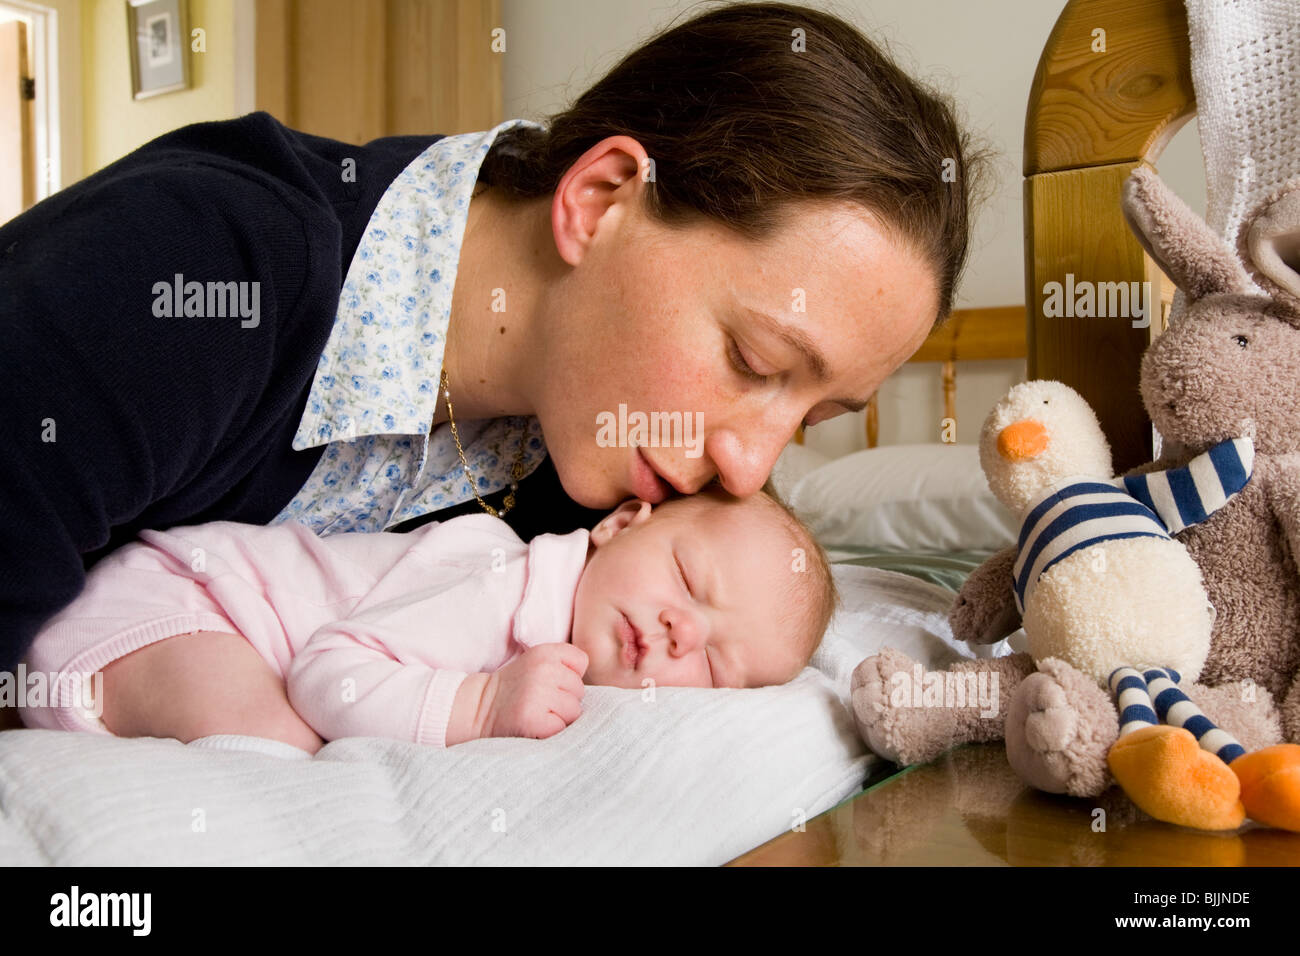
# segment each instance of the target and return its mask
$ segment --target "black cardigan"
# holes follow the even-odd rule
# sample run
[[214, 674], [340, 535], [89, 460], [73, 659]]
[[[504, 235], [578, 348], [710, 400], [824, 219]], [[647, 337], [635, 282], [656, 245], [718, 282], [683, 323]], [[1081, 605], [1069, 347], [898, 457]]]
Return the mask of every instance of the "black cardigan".
[[[280, 512], [307, 480], [324, 448], [291, 449], [317, 364], [333, 324], [343, 279], [370, 215], [393, 177], [440, 136], [386, 137], [360, 147], [296, 132], [260, 111], [235, 120], [191, 125], [166, 134], [0, 226], [0, 448], [0, 669], [12, 670], [42, 625], [82, 591], [86, 569], [141, 530], [223, 519], [264, 524]], [[238, 318], [156, 317], [154, 285], [180, 273], [186, 282], [259, 282], [260, 316], [255, 328]], [[524, 537], [591, 526], [599, 513], [578, 507], [564, 494], [549, 459], [521, 484], [518, 507], [505, 519]], [[472, 502], [401, 525], [400, 530], [479, 508]], [[355, 160], [355, 176], [344, 174], [346, 159]]]

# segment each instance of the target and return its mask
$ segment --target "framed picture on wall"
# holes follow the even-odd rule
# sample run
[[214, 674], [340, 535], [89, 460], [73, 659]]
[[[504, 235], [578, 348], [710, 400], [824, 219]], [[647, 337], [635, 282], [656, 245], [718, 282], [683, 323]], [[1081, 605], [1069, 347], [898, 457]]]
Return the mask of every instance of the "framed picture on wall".
[[188, 88], [190, 84], [188, 48], [189, 34], [185, 0], [127, 0], [128, 33], [130, 44], [133, 97], [137, 100], [165, 93]]

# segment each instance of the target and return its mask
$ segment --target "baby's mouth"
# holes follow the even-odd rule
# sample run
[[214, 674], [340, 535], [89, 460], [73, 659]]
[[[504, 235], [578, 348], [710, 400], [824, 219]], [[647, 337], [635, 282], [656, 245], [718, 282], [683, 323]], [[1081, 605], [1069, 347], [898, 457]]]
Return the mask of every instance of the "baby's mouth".
[[622, 655], [624, 664], [630, 669], [635, 670], [642, 655], [642, 651], [640, 647], [640, 636], [626, 614], [621, 614], [621, 619], [618, 630], [620, 639], [623, 645]]

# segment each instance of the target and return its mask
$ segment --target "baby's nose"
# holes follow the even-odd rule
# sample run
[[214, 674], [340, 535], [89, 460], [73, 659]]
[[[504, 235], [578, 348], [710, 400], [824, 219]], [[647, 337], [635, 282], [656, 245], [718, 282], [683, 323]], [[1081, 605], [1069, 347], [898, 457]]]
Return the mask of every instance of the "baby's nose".
[[661, 621], [665, 627], [666, 635], [675, 645], [679, 645], [677, 653], [689, 651], [701, 638], [703, 630], [703, 623], [698, 615], [689, 609], [681, 608], [670, 608], [661, 613]]

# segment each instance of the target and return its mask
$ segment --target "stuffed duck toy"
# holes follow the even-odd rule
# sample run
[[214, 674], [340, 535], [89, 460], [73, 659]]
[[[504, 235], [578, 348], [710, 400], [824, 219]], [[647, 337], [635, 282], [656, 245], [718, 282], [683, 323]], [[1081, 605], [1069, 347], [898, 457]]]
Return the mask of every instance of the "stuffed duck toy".
[[1236, 829], [1247, 816], [1286, 825], [1300, 798], [1289, 778], [1274, 774], [1277, 757], [1269, 747], [1249, 754], [1225, 731], [1215, 726], [1177, 687], [1181, 679], [1196, 680], [1208, 655], [1214, 616], [1198, 566], [1172, 534], [1207, 518], [1250, 482], [1254, 448], [1247, 437], [1221, 442], [1179, 469], [1115, 479], [1110, 451], [1092, 408], [1074, 391], [1060, 382], [1032, 381], [1013, 387], [989, 414], [981, 434], [980, 459], [992, 492], [1022, 522], [1013, 572], [1015, 597], [1033, 660], [1059, 658], [1112, 690], [1120, 716], [1120, 734], [1107, 755], [1112, 774], [1134, 803], [1156, 819], [1206, 830]]

